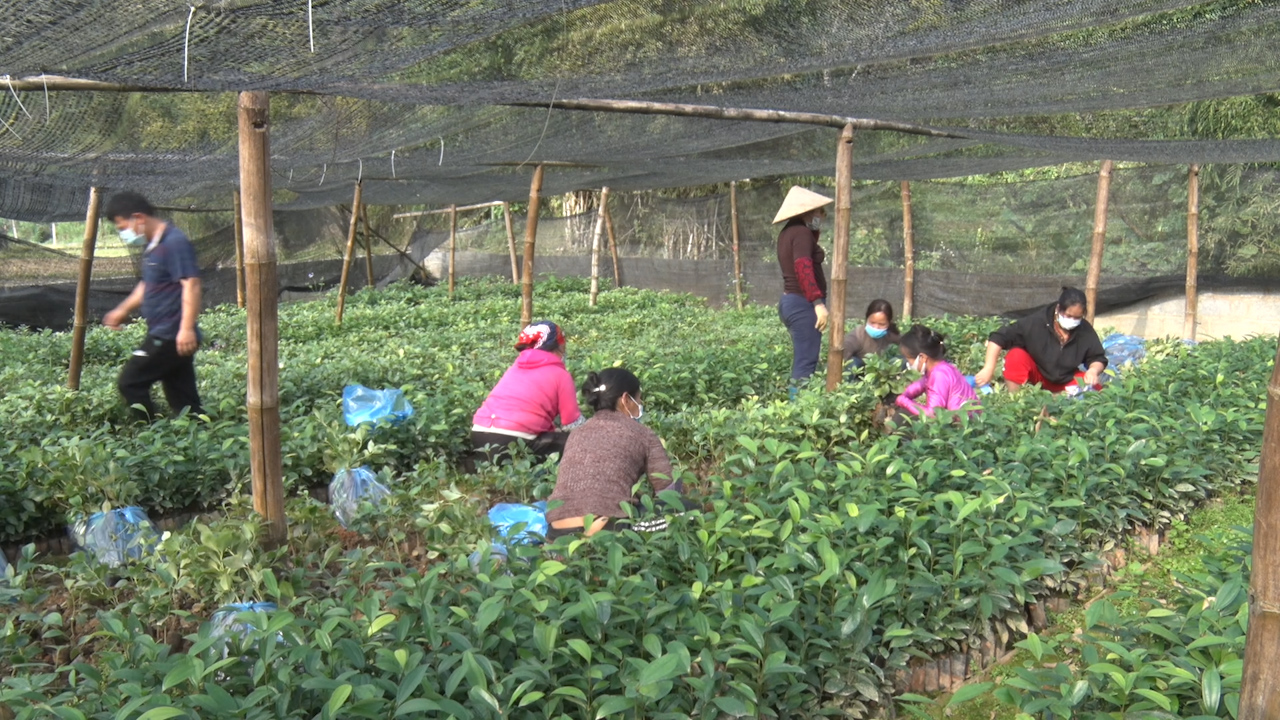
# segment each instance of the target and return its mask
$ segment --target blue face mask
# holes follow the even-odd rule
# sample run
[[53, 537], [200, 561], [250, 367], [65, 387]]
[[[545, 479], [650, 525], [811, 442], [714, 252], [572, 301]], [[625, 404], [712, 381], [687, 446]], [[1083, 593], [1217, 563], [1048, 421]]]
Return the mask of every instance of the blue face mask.
[[144, 236], [137, 233], [131, 228], [126, 228], [123, 230], [119, 231], [119, 236], [122, 242], [128, 246], [136, 246], [141, 245], [147, 240]]
[[888, 330], [887, 328], [877, 328], [869, 324], [865, 325], [865, 331], [870, 338], [877, 339], [883, 338], [887, 334]]

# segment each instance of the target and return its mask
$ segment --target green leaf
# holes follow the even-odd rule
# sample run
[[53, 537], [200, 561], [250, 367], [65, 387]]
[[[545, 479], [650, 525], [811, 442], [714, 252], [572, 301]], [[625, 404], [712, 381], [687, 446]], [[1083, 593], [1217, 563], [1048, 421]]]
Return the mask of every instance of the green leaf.
[[395, 714], [395, 717], [412, 713], [424, 713], [440, 709], [439, 704], [424, 698], [416, 698], [407, 701], [398, 707]]
[[195, 671], [195, 667], [191, 657], [187, 656], [179, 661], [176, 665], [165, 677], [162, 682], [161, 691], [166, 691], [177, 685], [190, 680]]
[[375, 618], [369, 627], [368, 636], [371, 637], [396, 620], [396, 616], [389, 613], [384, 613]]
[[475, 629], [478, 633], [482, 633], [503, 613], [505, 604], [505, 598], [501, 596], [494, 596], [485, 599], [480, 605], [475, 617], [474, 624]]
[[682, 674], [687, 673], [689, 669], [683, 657], [676, 653], [667, 653], [655, 660], [642, 670], [637, 681], [637, 685], [652, 685], [674, 679]]
[[713, 702], [722, 712], [734, 717], [747, 717], [752, 714], [747, 705], [740, 699], [728, 696], [715, 698]]
[[991, 682], [985, 682], [974, 684], [966, 685], [962, 687], [954, 693], [947, 703], [945, 707], [949, 708], [974, 699], [988, 692], [995, 684]]
[[581, 656], [585, 660], [590, 663], [592, 659], [592, 651], [589, 645], [583, 640], [578, 638], [574, 638], [566, 641], [566, 644]]
[[137, 720], [168, 720], [172, 718], [184, 717], [188, 713], [184, 710], [172, 707], [161, 707], [154, 708], [142, 714]]
[[346, 683], [336, 688], [335, 688], [328, 702], [327, 707], [330, 717], [335, 718], [338, 710], [343, 706], [352, 693], [353, 687], [350, 683]]
[[622, 713], [633, 708], [635, 703], [632, 699], [621, 696], [605, 696], [597, 707], [595, 718], [601, 720], [610, 716]]
[[1172, 701], [1165, 695], [1156, 691], [1144, 688], [1136, 688], [1132, 691], [1157, 704], [1162, 709], [1168, 712], [1172, 712]]
[[1203, 709], [1207, 713], [1216, 713], [1220, 703], [1222, 686], [1221, 675], [1216, 667], [1210, 666], [1205, 669], [1201, 680], [1202, 700]]

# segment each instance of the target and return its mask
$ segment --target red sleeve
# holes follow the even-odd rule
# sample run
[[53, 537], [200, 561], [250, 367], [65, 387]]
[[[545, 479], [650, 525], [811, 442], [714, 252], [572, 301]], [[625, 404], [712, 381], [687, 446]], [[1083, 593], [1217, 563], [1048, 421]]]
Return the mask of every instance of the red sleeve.
[[581, 414], [577, 400], [577, 393], [571, 375], [566, 371], [563, 375], [558, 388], [559, 417], [562, 426], [571, 424], [579, 420]]
[[803, 256], [795, 259], [794, 263], [797, 280], [806, 299], [812, 303], [825, 297], [817, 282], [811, 257]]

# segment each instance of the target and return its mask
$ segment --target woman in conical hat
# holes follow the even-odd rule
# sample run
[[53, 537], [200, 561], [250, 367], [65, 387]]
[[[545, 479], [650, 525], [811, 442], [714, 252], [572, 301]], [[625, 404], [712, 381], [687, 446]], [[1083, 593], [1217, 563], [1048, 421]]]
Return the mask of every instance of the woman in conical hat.
[[833, 199], [793, 185], [774, 219], [773, 224], [786, 222], [777, 241], [777, 253], [783, 280], [783, 292], [779, 305], [779, 314], [791, 337], [793, 346], [792, 387], [796, 386], [815, 372], [819, 360], [822, 335], [827, 323], [828, 312], [825, 304], [827, 285], [822, 265], [826, 254], [818, 244], [820, 224], [826, 213], [825, 208]]

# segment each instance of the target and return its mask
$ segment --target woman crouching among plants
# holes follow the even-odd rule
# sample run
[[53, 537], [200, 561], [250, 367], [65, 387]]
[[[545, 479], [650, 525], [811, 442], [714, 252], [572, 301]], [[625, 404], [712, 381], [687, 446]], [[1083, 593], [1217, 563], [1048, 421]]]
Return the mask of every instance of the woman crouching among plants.
[[[910, 369], [922, 373], [922, 377], [908, 386], [896, 399], [895, 405], [913, 417], [933, 417], [938, 410], [956, 411], [969, 408], [972, 412], [981, 410], [974, 390], [957, 368], [945, 359], [945, 340], [942, 335], [922, 325], [915, 325], [899, 339], [900, 350]], [[922, 395], [926, 396], [925, 404], [921, 405], [917, 400]]]
[[[656, 493], [669, 489], [682, 492], [681, 483], [672, 481], [672, 464], [656, 433], [639, 422], [644, 413], [640, 383], [634, 374], [623, 368], [609, 368], [588, 374], [582, 390], [594, 415], [569, 436], [558, 470], [556, 485], [548, 500], [548, 542], [565, 535], [580, 533], [589, 536], [603, 529], [616, 529], [629, 515], [626, 505], [639, 506], [632, 490], [643, 476], [647, 476]], [[634, 530], [649, 532], [665, 529], [667, 524], [665, 517], [632, 523]], [[585, 525], [588, 516], [594, 518], [590, 526]]]
[[[540, 321], [523, 328], [515, 347], [519, 355], [487, 397], [473, 417], [472, 437], [476, 460], [498, 461], [509, 456], [509, 445], [524, 441], [537, 456], [544, 459], [554, 453], [562, 453], [570, 430], [582, 422], [573, 380], [564, 363], [566, 337], [558, 325], [549, 321]], [[562, 427], [557, 431], [554, 422], [558, 415]]]

